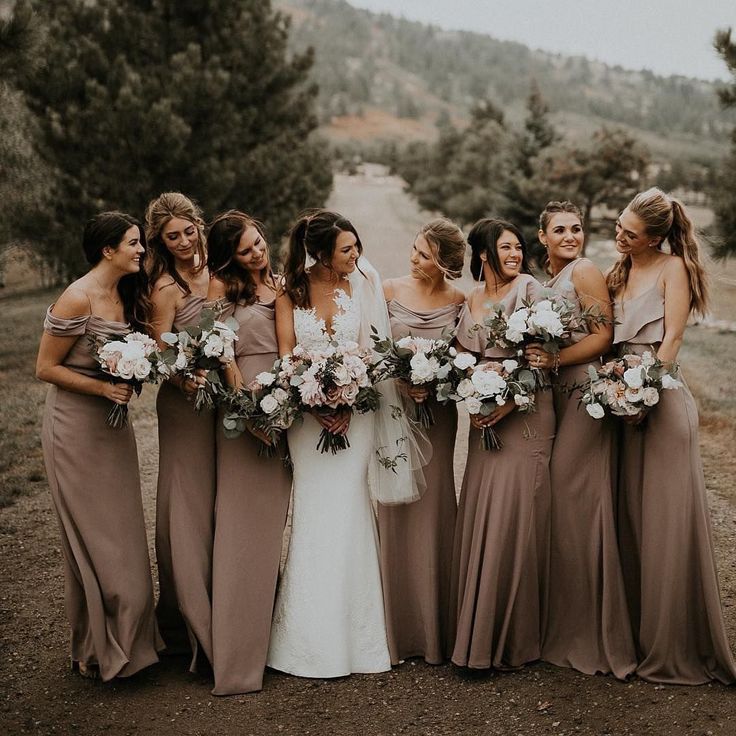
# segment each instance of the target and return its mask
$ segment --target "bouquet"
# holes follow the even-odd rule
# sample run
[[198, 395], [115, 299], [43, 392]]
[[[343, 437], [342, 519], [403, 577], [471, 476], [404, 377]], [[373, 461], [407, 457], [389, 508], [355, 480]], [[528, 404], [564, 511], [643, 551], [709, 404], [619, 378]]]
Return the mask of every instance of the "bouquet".
[[289, 382], [291, 377], [282, 367], [283, 360], [279, 359], [275, 363], [272, 371], [261, 372], [242, 390], [230, 393], [227, 398], [228, 408], [223, 419], [224, 435], [229, 438], [237, 437], [246, 430], [248, 424], [268, 437], [270, 444], [260, 443], [258, 453], [262, 456], [272, 457], [276, 454], [278, 441], [281, 435], [301, 414], [295, 393]]
[[[535, 302], [523, 302], [523, 306], [506, 316], [504, 305], [493, 305], [489, 316], [484, 321], [488, 334], [488, 347], [498, 347], [516, 350], [517, 357], [522, 357], [524, 348], [533, 343], [540, 343], [545, 351], [556, 355], [569, 340], [572, 332], [589, 322], [605, 322], [607, 318], [594, 309], [587, 309], [579, 312], [572, 302], [558, 294], [545, 290], [545, 298]], [[540, 387], [549, 387], [549, 382], [544, 372], [534, 367], [530, 366]]]
[[196, 370], [203, 369], [206, 373], [206, 383], [198, 388], [194, 400], [195, 410], [199, 412], [204, 408], [213, 409], [218, 398], [224, 395], [226, 391], [219, 374], [219, 369], [229, 364], [234, 358], [234, 342], [238, 340], [236, 333], [239, 324], [232, 317], [222, 321], [216, 319], [214, 309], [203, 309], [198, 323], [187, 327], [178, 333], [168, 332], [162, 334], [161, 339], [170, 347], [162, 353], [162, 358], [168, 369], [168, 375], [180, 375], [186, 378], [193, 378]]
[[[375, 370], [381, 378], [397, 378], [413, 386], [425, 386], [448, 376], [452, 367], [452, 360], [456, 353], [455, 349], [450, 346], [451, 337], [435, 339], [408, 336], [395, 340], [388, 338], [381, 340], [374, 328], [372, 336], [375, 345], [374, 349], [380, 358]], [[434, 424], [434, 418], [430, 408], [426, 402], [415, 403], [415, 418], [424, 428], [428, 428]]]
[[[289, 384], [296, 389], [301, 411], [314, 410], [326, 414], [345, 409], [362, 413], [375, 410], [379, 407], [380, 394], [374, 386], [374, 374], [372, 368], [371, 351], [360, 348], [356, 342], [337, 344], [333, 342], [326, 349], [308, 350], [300, 345], [296, 346], [291, 355], [283, 357], [281, 368], [289, 378]], [[334, 435], [323, 427], [317, 446], [321, 453], [329, 451], [334, 454], [350, 446], [346, 435]]]
[[634, 416], [643, 411], [647, 411], [659, 402], [661, 390], [677, 389], [683, 385], [677, 378], [678, 368], [677, 363], [667, 364], [657, 358], [653, 352], [645, 351], [641, 356], [634, 354], [627, 354], [618, 359], [610, 361], [597, 369], [592, 365], [588, 366], [588, 381], [573, 387], [583, 391], [580, 403], [584, 405], [587, 412], [594, 419], [603, 418], [607, 413], [614, 416]]
[[[453, 369], [449, 375], [449, 380], [439, 384], [437, 388], [437, 399], [442, 402], [450, 400], [465, 406], [469, 413], [488, 417], [496, 408], [503, 406], [509, 401], [513, 401], [519, 411], [527, 413], [536, 411], [535, 398], [536, 382], [531, 371], [520, 365], [518, 361], [509, 359], [500, 362], [490, 361], [477, 364], [475, 357], [468, 353], [460, 353], [453, 359]], [[482, 445], [485, 450], [496, 450], [502, 447], [501, 439], [492, 426], [482, 428]]]
[[[166, 375], [166, 366], [162, 359], [157, 343], [147, 335], [139, 332], [131, 332], [124, 336], [117, 336], [109, 340], [98, 338], [93, 341], [94, 356], [100, 365], [102, 371], [111, 378], [112, 382], [124, 382], [132, 385], [137, 396], [141, 394], [143, 382], [156, 383], [162, 375]], [[128, 420], [128, 404], [113, 404], [106, 421], [109, 426], [115, 428], [126, 427]]]

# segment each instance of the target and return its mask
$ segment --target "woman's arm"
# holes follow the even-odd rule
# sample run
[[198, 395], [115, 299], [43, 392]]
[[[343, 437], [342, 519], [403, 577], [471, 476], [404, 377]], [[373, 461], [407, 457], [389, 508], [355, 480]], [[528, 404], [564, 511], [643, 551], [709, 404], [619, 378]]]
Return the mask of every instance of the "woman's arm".
[[[132, 396], [132, 387], [124, 383], [113, 383], [81, 374], [64, 366], [63, 362], [79, 336], [54, 336], [44, 332], [41, 338], [36, 366], [36, 378], [75, 393], [104, 397], [119, 404], [126, 404]], [[59, 318], [66, 319], [90, 314], [90, 305], [88, 297], [82, 289], [72, 288], [64, 292], [54, 306], [53, 314]]]
[[275, 314], [276, 332], [279, 354], [281, 357], [291, 353], [296, 345], [296, 340], [294, 328], [294, 321], [293, 317], [294, 307], [292, 300], [284, 291], [277, 295], [275, 302]]
[[690, 288], [687, 270], [681, 258], [673, 256], [666, 265], [663, 274], [664, 296], [664, 336], [658, 351], [658, 357], [665, 362], [675, 361], [681, 346], [690, 311]]

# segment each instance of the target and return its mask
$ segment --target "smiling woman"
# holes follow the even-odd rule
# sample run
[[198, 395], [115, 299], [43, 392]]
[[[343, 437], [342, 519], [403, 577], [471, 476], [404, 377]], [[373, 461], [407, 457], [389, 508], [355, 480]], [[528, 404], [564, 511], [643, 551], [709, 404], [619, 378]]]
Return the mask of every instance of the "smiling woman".
[[145, 247], [138, 221], [120, 212], [105, 212], [93, 218], [86, 224], [83, 241], [84, 254], [92, 267], [87, 274], [70, 285], [47, 312], [37, 360], [37, 377], [52, 384], [47, 396], [43, 420], [42, 443], [50, 490], [62, 537], [66, 609], [72, 631], [71, 663], [83, 676], [107, 680], [131, 675], [158, 660], [157, 649], [163, 648], [155, 624], [152, 585], [141, 498], [135, 435], [130, 424], [114, 430], [105, 426], [111, 402], [125, 406], [134, 392], [128, 383], [112, 383], [101, 377], [89, 343], [146, 326], [145, 276], [140, 263]]

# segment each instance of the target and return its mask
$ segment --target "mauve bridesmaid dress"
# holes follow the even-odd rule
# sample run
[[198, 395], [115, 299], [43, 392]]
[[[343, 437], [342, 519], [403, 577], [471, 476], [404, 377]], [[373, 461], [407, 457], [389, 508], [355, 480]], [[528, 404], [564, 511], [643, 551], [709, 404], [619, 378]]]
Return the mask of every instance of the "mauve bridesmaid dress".
[[[71, 629], [71, 657], [73, 661], [98, 666], [102, 680], [129, 676], [158, 661], [157, 651], [164, 648], [155, 622], [153, 590], [142, 504], [136, 444], [132, 424], [120, 429], [109, 428], [105, 422], [113, 403], [101, 397], [71, 392], [53, 385], [47, 393], [42, 430], [42, 446], [51, 495], [60, 526], [65, 576], [65, 606]], [[50, 306], [43, 328], [50, 335], [61, 337], [78, 336], [64, 362], [65, 367], [84, 375], [99, 377], [98, 365], [91, 352], [90, 338], [110, 338], [130, 331], [129, 325], [105, 320], [95, 315], [65, 319], [54, 316]]]
[[[571, 392], [570, 387], [587, 379], [588, 364], [562, 366], [552, 383], [557, 425], [550, 466], [551, 479], [550, 568], [548, 614], [541, 658], [553, 664], [574, 668], [586, 674], [611, 673], [623, 679], [636, 668], [636, 659], [616, 536], [614, 503], [615, 499], [615, 424], [613, 419], [594, 420], [579, 406], [579, 391]], [[580, 314], [581, 304], [572, 279], [574, 270], [583, 259], [571, 262], [547, 283], [547, 287], [569, 300]], [[573, 333], [570, 342], [577, 343], [588, 335], [587, 326]]]
[[[213, 562], [213, 600], [212, 619], [214, 686], [213, 695], [226, 695], [261, 690], [268, 649], [283, 535], [291, 491], [291, 474], [284, 465], [283, 457], [287, 450], [284, 437], [279, 445], [277, 457], [258, 456], [260, 441], [247, 431], [235, 439], [224, 438], [221, 410], [217, 428], [217, 489]], [[260, 372], [270, 370], [278, 356], [273, 304], [234, 305], [225, 301], [222, 317], [233, 316], [239, 324], [235, 346], [235, 359], [246, 385]]]
[[[718, 585], [704, 477], [698, 442], [698, 415], [694, 399], [685, 383], [678, 390], [664, 390], [640, 427], [622, 424], [619, 463], [619, 545], [638, 658], [637, 674], [644, 679], [660, 683], [696, 685], [715, 680], [728, 684], [736, 682], [736, 665], [726, 636]], [[615, 346], [619, 355], [657, 349], [664, 336], [664, 298], [658, 284], [636, 297], [615, 302]]]
[[[540, 658], [541, 639], [547, 593], [549, 533], [550, 486], [549, 463], [555, 427], [551, 391], [537, 391], [537, 412], [525, 414], [515, 410], [494, 426], [504, 445], [500, 450], [486, 451], [481, 447], [481, 432], [471, 425], [468, 443], [468, 459], [460, 497], [454, 544], [451, 599], [452, 623], [455, 628], [452, 662], [460, 666], [475, 668], [512, 668]], [[500, 360], [512, 357], [513, 351], [498, 348], [486, 349], [485, 331], [469, 332], [476, 325], [467, 304], [461, 313], [457, 331], [457, 341], [461, 347], [487, 359]], [[543, 287], [532, 277], [522, 273], [501, 301], [509, 314], [526, 302], [539, 298]]]
[[[420, 500], [410, 504], [378, 507], [378, 521], [382, 578], [386, 616], [387, 635], [392, 665], [410, 657], [422, 657], [431, 664], [440, 664], [446, 657], [448, 646], [450, 577], [452, 560], [454, 530], [457, 510], [454, 480], [453, 461], [458, 412], [454, 403], [440, 404], [431, 396], [427, 401], [436, 423], [425, 431], [432, 446], [432, 458], [424, 470], [426, 489]], [[455, 327], [461, 305], [453, 304], [422, 312], [410, 309], [393, 299], [387, 304], [394, 339], [408, 335], [432, 339], [439, 338], [444, 331]]]
[[[171, 383], [164, 382], [159, 390], [156, 405], [158, 417], [159, 455], [156, 514], [156, 553], [159, 576], [159, 599], [156, 611], [158, 622], [169, 653], [192, 652], [190, 670], [195, 671], [200, 652], [212, 663], [211, 628], [211, 579], [215, 486], [215, 412], [204, 410], [198, 414], [182, 391]], [[204, 302], [204, 297], [189, 295], [175, 313], [173, 331], [181, 331], [187, 326], [198, 322]]]

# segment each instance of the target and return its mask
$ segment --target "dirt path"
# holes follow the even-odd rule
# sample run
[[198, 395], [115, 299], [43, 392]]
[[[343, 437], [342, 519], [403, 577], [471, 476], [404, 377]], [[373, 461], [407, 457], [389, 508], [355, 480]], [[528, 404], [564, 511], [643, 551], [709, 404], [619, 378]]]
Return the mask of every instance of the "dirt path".
[[[716, 684], [694, 688], [656, 686], [638, 681], [622, 683], [606, 677], [588, 677], [542, 664], [511, 674], [469, 676], [448, 665], [436, 667], [410, 661], [384, 675], [356, 676], [333, 681], [305, 680], [268, 672], [262, 693], [241, 697], [213, 698], [208, 679], [188, 674], [184, 659], [170, 659], [131, 679], [104, 685], [86, 682], [69, 673], [59, 541], [48, 494], [41, 491], [0, 512], [0, 734], [149, 734], [172, 735], [249, 734], [386, 734], [591, 735], [647, 734], [725, 736], [736, 735], [736, 693]], [[350, 216], [365, 241], [366, 252], [385, 276], [402, 274], [409, 244], [424, 217], [404, 195], [398, 180], [375, 177], [339, 178], [330, 205]], [[736, 507], [732, 504], [734, 463], [729, 450], [732, 426], [708, 420], [703, 429], [703, 448], [730, 641], [736, 642]], [[157, 446], [153, 391], [148, 390], [134, 408], [150, 542], [152, 538]], [[39, 325], [44, 306], [39, 304]]]

